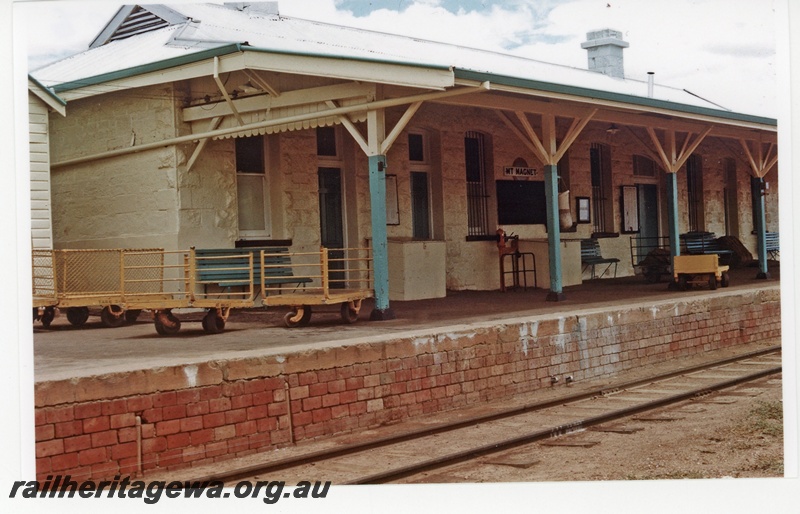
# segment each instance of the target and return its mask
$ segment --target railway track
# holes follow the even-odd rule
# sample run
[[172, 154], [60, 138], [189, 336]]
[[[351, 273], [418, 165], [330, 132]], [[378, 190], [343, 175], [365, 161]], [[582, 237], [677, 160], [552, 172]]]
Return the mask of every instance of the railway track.
[[[739, 356], [643, 379], [522, 406], [494, 413], [410, 431], [400, 434], [341, 446], [198, 478], [198, 480], [221, 480], [227, 483], [248, 479], [278, 479], [287, 481], [309, 479], [330, 481], [335, 484], [375, 484], [396, 482], [433, 470], [465, 462], [491, 454], [561, 436], [693, 399], [703, 398], [715, 392], [782, 372], [780, 347], [776, 346]], [[481, 444], [469, 443], [478, 440]]]

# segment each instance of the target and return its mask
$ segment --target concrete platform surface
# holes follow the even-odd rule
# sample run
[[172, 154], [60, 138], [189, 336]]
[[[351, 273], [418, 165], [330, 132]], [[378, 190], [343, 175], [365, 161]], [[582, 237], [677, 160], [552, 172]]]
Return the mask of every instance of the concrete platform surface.
[[397, 319], [389, 321], [369, 322], [372, 303], [364, 302], [357, 324], [347, 325], [339, 319], [338, 308], [317, 309], [308, 327], [290, 329], [283, 327], [282, 318], [288, 308], [233, 310], [224, 332], [214, 335], [205, 334], [199, 322], [203, 313], [178, 314], [183, 321], [181, 330], [174, 336], [158, 336], [148, 313], [144, 311], [136, 323], [117, 328], [105, 328], [95, 315], [81, 328], [71, 326], [62, 312], [46, 330], [39, 322], [33, 324], [35, 376], [36, 383], [119, 372], [212, 361], [291, 353], [320, 347], [383, 341], [403, 336], [442, 333], [472, 325], [497, 324], [520, 317], [564, 317], [582, 311], [636, 305], [651, 305], [683, 299], [689, 300], [708, 295], [738, 294], [746, 290], [773, 289], [779, 287], [779, 269], [775, 266], [770, 268], [771, 280], [756, 279], [756, 268], [732, 269], [730, 287], [710, 291], [707, 287], [683, 291], [669, 291], [666, 282], [649, 284], [641, 276], [587, 281], [581, 285], [563, 288], [567, 299], [562, 302], [546, 302], [547, 290], [542, 288], [506, 292], [490, 291], [448, 292], [447, 298], [390, 303]]

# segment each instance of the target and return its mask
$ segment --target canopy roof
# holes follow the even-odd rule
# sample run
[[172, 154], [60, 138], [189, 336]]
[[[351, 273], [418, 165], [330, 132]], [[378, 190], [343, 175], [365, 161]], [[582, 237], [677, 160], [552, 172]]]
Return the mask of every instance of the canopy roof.
[[[124, 78], [134, 77], [159, 71], [165, 81], [169, 80], [169, 70], [210, 59], [216, 56], [245, 52], [322, 59], [336, 63], [335, 76], [345, 79], [364, 80], [430, 89], [444, 89], [458, 84], [462, 80], [497, 80], [527, 89], [539, 89], [590, 98], [613, 98], [614, 101], [709, 115], [775, 126], [776, 120], [722, 110], [716, 105], [681, 89], [655, 85], [652, 97], [648, 97], [646, 81], [615, 78], [591, 71], [478, 49], [278, 15], [273, 3], [257, 3], [241, 10], [241, 4], [130, 5], [122, 7], [86, 51], [38, 69], [31, 73], [42, 83], [70, 99], [69, 91], [84, 97], [107, 92], [105, 88], [95, 86]], [[380, 74], [371, 77], [364, 64], [371, 64], [377, 70], [382, 66], [402, 67], [402, 73]]]

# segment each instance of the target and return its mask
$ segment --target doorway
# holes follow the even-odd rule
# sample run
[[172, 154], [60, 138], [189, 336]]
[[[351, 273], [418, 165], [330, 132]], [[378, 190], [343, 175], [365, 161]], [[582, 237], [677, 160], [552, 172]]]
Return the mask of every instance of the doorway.
[[637, 184], [638, 208], [640, 249], [640, 256], [645, 256], [652, 250], [658, 247], [659, 225], [658, 192], [657, 184]]
[[320, 167], [318, 171], [319, 193], [320, 229], [321, 245], [329, 249], [328, 255], [329, 259], [329, 268], [328, 279], [330, 288], [345, 288], [344, 263], [344, 251], [335, 249], [343, 249], [345, 245], [341, 173], [339, 168]]

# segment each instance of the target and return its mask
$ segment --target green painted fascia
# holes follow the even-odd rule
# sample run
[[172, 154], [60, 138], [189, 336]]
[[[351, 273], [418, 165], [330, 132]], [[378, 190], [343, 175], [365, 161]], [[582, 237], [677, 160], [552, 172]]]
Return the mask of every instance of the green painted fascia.
[[588, 98], [662, 109], [678, 112], [721, 118], [744, 122], [761, 124], [771, 126], [777, 126], [776, 119], [721, 110], [683, 104], [661, 100], [592, 89], [533, 80], [462, 69], [453, 69], [456, 79], [472, 80], [481, 82], [486, 81], [493, 83], [526, 89], [578, 96]]
[[449, 66], [434, 66], [410, 63], [405, 63], [365, 58], [355, 58], [341, 55], [305, 53], [285, 51], [278, 51], [264, 48], [252, 47], [248, 45], [239, 43], [233, 43], [183, 56], [137, 66], [74, 81], [67, 82], [54, 86], [53, 91], [62, 92], [153, 72], [160, 71], [233, 53], [247, 51], [304, 57], [317, 57], [335, 59], [345, 61], [353, 61], [371, 63], [399, 65], [420, 68], [439, 70], [449, 70]]
[[53, 89], [49, 88], [43, 84], [37, 79], [28, 73], [28, 79], [30, 80], [40, 88], [47, 93], [47, 95], [60, 104], [66, 107], [67, 102], [56, 94]]
[[171, 58], [156, 62], [124, 69], [87, 78], [63, 83], [53, 87], [53, 91], [60, 92], [72, 90], [144, 74], [167, 69], [197, 62], [220, 56], [243, 51], [244, 45], [237, 43], [233, 43], [179, 57]]

